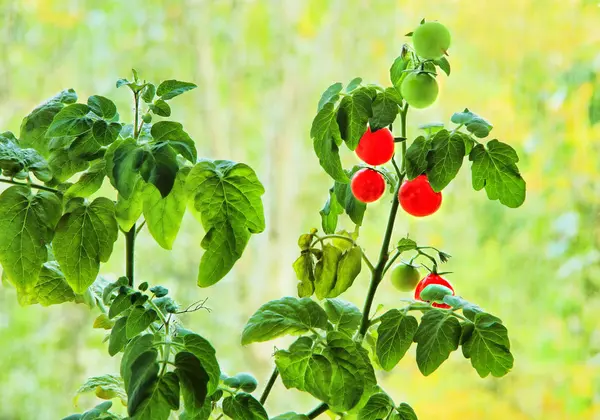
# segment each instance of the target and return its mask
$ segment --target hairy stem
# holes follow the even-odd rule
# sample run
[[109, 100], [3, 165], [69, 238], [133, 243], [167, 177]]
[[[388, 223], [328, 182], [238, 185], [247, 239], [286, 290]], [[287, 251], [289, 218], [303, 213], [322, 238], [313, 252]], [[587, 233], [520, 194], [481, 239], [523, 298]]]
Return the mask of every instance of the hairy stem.
[[277, 367], [275, 367], [263, 392], [260, 398], [260, 402], [263, 406], [266, 401], [279, 375], [279, 371], [278, 371]]
[[321, 414], [328, 410], [329, 406], [325, 403], [323, 403], [316, 407], [308, 413], [307, 412], [307, 416], [309, 419], [313, 419], [317, 417]]
[[139, 122], [139, 97], [138, 92], [134, 93], [134, 102], [135, 100], [134, 109], [134, 139], [138, 139], [141, 129], [140, 131]]
[[19, 186], [28, 186], [28, 187], [55, 193], [59, 193], [60, 192], [56, 189], [42, 185], [31, 183], [22, 183], [15, 181], [11, 179], [0, 179], [0, 182]]
[[130, 288], [134, 286], [134, 262], [135, 246], [136, 228], [135, 223], [130, 230], [125, 234], [126, 238], [126, 276], [128, 279]]

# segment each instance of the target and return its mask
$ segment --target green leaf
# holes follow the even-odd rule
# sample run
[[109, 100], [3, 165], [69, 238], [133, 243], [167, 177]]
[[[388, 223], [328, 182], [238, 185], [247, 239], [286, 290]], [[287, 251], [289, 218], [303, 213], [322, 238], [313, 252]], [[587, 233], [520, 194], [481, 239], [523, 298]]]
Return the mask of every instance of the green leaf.
[[442, 57], [442, 58], [435, 60], [434, 61], [435, 64], [446, 73], [447, 76], [450, 76], [451, 72], [451, 69], [450, 64], [446, 57]]
[[114, 356], [124, 348], [127, 343], [126, 329], [127, 317], [120, 317], [115, 323], [111, 331], [109, 342], [108, 351], [110, 356]]
[[465, 357], [470, 358], [473, 366], [482, 378], [488, 376], [491, 372], [492, 376], [499, 377], [506, 375], [513, 367], [514, 359], [510, 351], [510, 343], [506, 327], [495, 317], [483, 312], [475, 314], [474, 323], [474, 328], [468, 339], [463, 344], [463, 353]]
[[453, 114], [451, 121], [456, 124], [460, 124], [465, 125], [468, 131], [472, 133], [479, 138], [483, 138], [487, 136], [493, 127], [488, 121], [483, 118], [472, 112], [467, 108], [462, 112]]
[[410, 347], [417, 331], [418, 325], [416, 318], [410, 315], [406, 315], [400, 311], [395, 309], [391, 309], [382, 316], [382, 320], [377, 330], [378, 334], [376, 349], [376, 353], [381, 366], [387, 371], [392, 370], [404, 356]]
[[150, 288], [150, 292], [154, 294], [156, 297], [160, 298], [166, 296], [168, 293], [168, 289], [162, 286], [158, 285], [159, 286], [154, 286]]
[[404, 71], [411, 67], [411, 60], [407, 44], [403, 44], [400, 55], [396, 58], [390, 69], [390, 80], [399, 93], [402, 82], [408, 73], [409, 72]]
[[182, 393], [186, 411], [191, 414], [198, 413], [203, 407], [207, 394], [207, 385], [209, 381], [209, 377], [206, 371], [201, 364], [201, 362], [193, 353], [182, 351], [175, 354], [175, 371], [180, 381], [182, 388]]
[[98, 144], [102, 146], [106, 146], [112, 143], [117, 139], [122, 127], [121, 123], [113, 122], [109, 123], [103, 120], [98, 120], [93, 123], [92, 130], [92, 135], [94, 139]]
[[433, 309], [425, 313], [414, 337], [414, 341], [418, 343], [416, 355], [417, 364], [422, 374], [426, 376], [432, 373], [449, 357], [450, 353], [458, 348], [459, 341], [461, 333], [461, 328], [457, 318], [452, 316], [446, 311], [438, 309]]
[[432, 147], [428, 157], [429, 166], [427, 171], [428, 179], [433, 190], [438, 192], [445, 188], [458, 173], [462, 164], [465, 154], [465, 145], [461, 135], [451, 134], [446, 130], [440, 130], [432, 139]]
[[152, 125], [151, 134], [156, 142], [166, 142], [179, 154], [192, 163], [196, 163], [197, 157], [197, 153], [194, 142], [184, 130], [182, 124], [170, 121], [161, 121]]
[[247, 323], [242, 334], [242, 343], [243, 345], [255, 342], [267, 341], [283, 335], [298, 335], [316, 328], [325, 330], [327, 326], [327, 316], [324, 310], [315, 302], [308, 298], [297, 299], [290, 297], [285, 297], [278, 300], [271, 301], [260, 307], [258, 311], [253, 314]]
[[324, 244], [323, 249], [322, 258], [317, 263], [315, 267], [315, 292], [318, 299], [323, 299], [328, 296], [335, 286], [337, 275], [338, 266], [343, 251], [330, 244]]
[[337, 226], [338, 216], [344, 213], [344, 207], [339, 203], [332, 187], [329, 191], [329, 195], [327, 200], [324, 206], [320, 211], [322, 226], [323, 231], [327, 234], [334, 234]]
[[21, 149], [17, 143], [17, 140], [11, 132], [5, 132], [0, 134], [0, 169], [5, 177], [15, 177], [30, 171], [39, 179], [44, 182], [48, 182], [52, 179], [52, 175], [45, 159], [34, 149]]
[[152, 392], [158, 382], [159, 365], [157, 361], [158, 353], [156, 349], [152, 348], [138, 355], [131, 364], [131, 373], [130, 382], [126, 385], [126, 389], [128, 397], [128, 415], [133, 416], [141, 403], [153, 394]]
[[186, 350], [194, 355], [199, 359], [203, 369], [207, 372], [209, 379], [207, 386], [207, 391], [208, 395], [212, 395], [217, 389], [219, 384], [221, 372], [215, 353], [214, 349], [208, 341], [197, 334], [191, 333], [183, 336], [183, 343]]
[[201, 215], [202, 225], [207, 232], [200, 245], [206, 250], [201, 260], [198, 277], [198, 286], [207, 287], [217, 282], [225, 276], [241, 256], [251, 234], [260, 233], [266, 228], [261, 197], [264, 192], [264, 188], [251, 168], [245, 164], [219, 160], [215, 161], [203, 160], [195, 165], [188, 176], [186, 183], [187, 195], [194, 200], [194, 207]]
[[150, 187], [143, 179], [139, 178], [135, 187], [129, 198], [125, 198], [122, 194], [118, 193], [115, 209], [115, 216], [120, 228], [126, 232], [130, 230], [139, 218], [143, 211], [144, 201], [148, 196], [148, 193], [151, 188], [157, 191], [158, 197], [160, 194], [154, 187]]
[[130, 339], [138, 335], [148, 328], [157, 318], [158, 316], [154, 309], [148, 309], [142, 306], [135, 306], [129, 314], [127, 318], [126, 331], [126, 335], [128, 339]]
[[101, 187], [105, 177], [106, 176], [105, 161], [101, 160], [90, 167], [86, 172], [82, 174], [77, 182], [73, 184], [66, 190], [65, 195], [67, 200], [71, 198], [78, 197], [86, 198], [98, 191]]
[[367, 403], [359, 412], [358, 416], [358, 420], [377, 420], [386, 419], [390, 412], [394, 407], [393, 401], [391, 399], [387, 394], [381, 392], [372, 395], [369, 399]]
[[338, 299], [326, 299], [324, 302], [324, 309], [329, 319], [335, 326], [337, 330], [352, 334], [357, 331], [361, 321], [362, 315], [358, 307], [349, 302]]
[[117, 281], [107, 284], [104, 288], [102, 292], [102, 302], [106, 305], [110, 305], [113, 294], [114, 291], [121, 288], [121, 286], [128, 286], [128, 281], [127, 277], [119, 277]]
[[55, 180], [59, 182], [65, 182], [77, 173], [86, 170], [89, 166], [89, 162], [78, 157], [73, 157], [69, 152], [69, 146], [53, 150], [48, 160], [48, 164]]
[[178, 171], [172, 190], [164, 199], [158, 190], [154, 186], [149, 186], [144, 190], [143, 213], [150, 233], [160, 246], [166, 249], [170, 250], [177, 235], [186, 209], [187, 196], [185, 186], [186, 181], [189, 170], [183, 169]]
[[96, 329], [100, 329], [111, 330], [114, 325], [114, 321], [110, 320], [107, 314], [102, 313], [96, 317], [93, 324], [93, 328]]
[[44, 264], [40, 273], [37, 283], [34, 288], [34, 295], [37, 302], [44, 306], [48, 306], [56, 304], [60, 304], [65, 302], [74, 301], [76, 297], [73, 291], [66, 281], [64, 275], [60, 270], [59, 266], [53, 261]]
[[359, 87], [362, 82], [363, 79], [360, 77], [356, 77], [349, 82], [345, 90], [347, 92], [345, 93], [350, 93]]
[[92, 377], [88, 378], [84, 384], [77, 390], [74, 400], [74, 405], [77, 405], [77, 402], [80, 395], [85, 393], [94, 392], [98, 398], [107, 399], [118, 398], [126, 404], [127, 398], [122, 380], [118, 376], [110, 374], [104, 374], [106, 375]]
[[13, 186], [3, 191], [0, 197], [0, 262], [8, 279], [16, 288], [19, 295], [27, 296], [32, 294], [37, 283], [43, 265], [48, 259], [47, 245], [51, 242], [56, 224], [60, 217], [62, 206], [59, 198], [53, 193], [41, 191], [34, 195], [28, 187], [22, 186]]
[[327, 297], [334, 298], [338, 296], [350, 288], [355, 280], [361, 272], [362, 264], [362, 251], [360, 247], [355, 245], [343, 253], [339, 260], [334, 287], [328, 293]]
[[478, 191], [485, 187], [487, 195], [490, 200], [498, 200], [507, 207], [514, 208], [518, 207], [523, 204], [525, 197], [525, 192], [526, 184], [520, 174], [516, 164], [519, 160], [514, 148], [495, 139], [488, 142], [486, 146], [479, 144], [473, 148], [469, 156], [469, 160], [473, 162], [472, 167], [472, 180], [473, 188]]
[[115, 216], [115, 207], [113, 202], [106, 198], [100, 196], [87, 206], [80, 198], [72, 200], [73, 204], [62, 217], [58, 223], [53, 241], [53, 246], [56, 258], [64, 273], [67, 281], [76, 293], [83, 293], [87, 287], [93, 283], [99, 271], [100, 262], [107, 262], [112, 252], [113, 245], [118, 236], [118, 228]]
[[[350, 150], [355, 150], [361, 138], [367, 129], [367, 124], [370, 118], [374, 115], [372, 107], [373, 99], [366, 88], [362, 88], [353, 92], [351, 96], [345, 96], [340, 103], [338, 110], [336, 119], [339, 126], [340, 135]], [[391, 113], [387, 105], [391, 105], [391, 95], [387, 95], [384, 101], [380, 99], [379, 106], [381, 111], [384, 107], [383, 101], [385, 102], [386, 110], [382, 120], [376, 120], [377, 124], [383, 122], [390, 117]]]
[[379, 92], [372, 104], [372, 116], [369, 121], [369, 125], [372, 131], [376, 131], [380, 129], [388, 126], [394, 122], [399, 111], [399, 106], [402, 105], [402, 98], [397, 89], [392, 87], [393, 88], [388, 88], [383, 92]]
[[327, 174], [340, 183], [346, 184], [350, 181], [342, 167], [339, 152], [339, 147], [343, 141], [340, 132], [340, 128], [336, 119], [336, 115], [333, 103], [326, 103], [323, 107], [317, 114], [312, 123], [310, 135], [313, 140], [313, 147], [320, 164]]
[[[334, 185], [334, 191], [339, 204], [343, 205], [346, 212], [352, 221], [352, 222], [361, 227], [366, 208], [366, 204], [357, 200], [352, 193], [350, 183], [345, 184], [337, 182]], [[362, 168], [359, 166], [355, 166], [350, 171], [346, 171], [347, 176], [350, 177], [357, 171]]]
[[105, 155], [106, 165], [106, 171], [111, 183], [124, 198], [128, 199], [132, 194], [140, 177], [139, 173], [146, 156], [142, 148], [138, 147], [135, 140], [131, 138], [122, 140], [118, 140], [111, 144]]
[[48, 137], [73, 136], [78, 136], [87, 132], [92, 128], [93, 120], [86, 115], [90, 112], [90, 106], [83, 104], [72, 104], [65, 107], [61, 110], [56, 115], [47, 130], [46, 135]]
[[116, 105], [109, 99], [103, 96], [97, 95], [93, 95], [88, 98], [87, 104], [90, 110], [98, 116], [107, 120], [110, 120], [116, 115], [117, 111]]
[[159, 116], [165, 117], [169, 117], [171, 114], [171, 109], [169, 105], [165, 100], [161, 99], [157, 99], [153, 104], [149, 104], [148, 106], [150, 110], [151, 111], [155, 114]]
[[427, 170], [428, 164], [428, 160], [427, 158], [432, 146], [432, 140], [423, 136], [418, 136], [407, 149], [405, 161], [406, 165], [406, 174], [408, 179], [411, 180], [422, 174]]
[[154, 334], [144, 334], [134, 338], [126, 345], [120, 364], [120, 373], [124, 383], [125, 389], [129, 389], [130, 381], [132, 377], [132, 366], [136, 359], [142, 354], [153, 349]]
[[293, 264], [293, 268], [295, 272], [296, 276], [299, 281], [297, 288], [299, 297], [310, 297], [314, 292], [314, 280], [315, 282], [314, 274], [315, 262], [312, 253], [307, 251], [303, 251], [296, 261]]
[[144, 181], [154, 185], [158, 190], [162, 197], [166, 197], [170, 192], [173, 187], [177, 173], [179, 169], [179, 165], [177, 161], [177, 155], [174, 149], [168, 143], [157, 143], [144, 148], [145, 158], [141, 168], [140, 173]]
[[[118, 420], [121, 418], [107, 411], [112, 407], [112, 401], [106, 401], [87, 411], [78, 417], [75, 417], [80, 420]], [[70, 416], [67, 420], [72, 418], [74, 416]]]
[[396, 420], [418, 420], [416, 413], [414, 411], [411, 406], [406, 403], [402, 403], [396, 408], [398, 416], [395, 417]]
[[161, 82], [157, 89], [156, 94], [164, 100], [168, 100], [173, 98], [197, 87], [198, 86], [192, 83], [175, 80], [166, 80]]
[[151, 83], [147, 83], [145, 88], [142, 91], [141, 97], [144, 102], [148, 103], [148, 104], [152, 102], [156, 93], [156, 89], [155, 85]]
[[43, 156], [47, 158], [49, 154], [48, 145], [50, 139], [46, 138], [46, 132], [56, 115], [63, 109], [64, 105], [76, 102], [77, 96], [72, 88], [59, 93], [34, 109], [31, 113], [24, 118], [21, 124], [20, 131], [20, 139], [19, 143], [22, 148], [32, 148], [38, 151]]
[[337, 82], [328, 87], [323, 93], [318, 103], [317, 112], [321, 111], [326, 104], [338, 102], [337, 101], [339, 98], [339, 94], [342, 90], [343, 86], [341, 82]]
[[320, 354], [313, 353], [312, 347], [313, 341], [308, 337], [300, 337], [291, 345], [289, 350], [279, 350], [275, 352], [275, 363], [281, 375], [282, 382], [287, 389], [293, 388], [310, 393], [316, 398], [326, 402], [329, 398], [329, 390], [331, 385], [332, 375], [332, 368], [331, 364], [327, 358]]
[[235, 395], [228, 397], [223, 400], [223, 411], [225, 415], [237, 420], [268, 420], [268, 415], [260, 403], [249, 394], [245, 393], [239, 393]]
[[413, 240], [407, 237], [400, 239], [397, 245], [397, 250], [402, 253], [402, 252], [406, 252], [417, 248], [417, 243]]

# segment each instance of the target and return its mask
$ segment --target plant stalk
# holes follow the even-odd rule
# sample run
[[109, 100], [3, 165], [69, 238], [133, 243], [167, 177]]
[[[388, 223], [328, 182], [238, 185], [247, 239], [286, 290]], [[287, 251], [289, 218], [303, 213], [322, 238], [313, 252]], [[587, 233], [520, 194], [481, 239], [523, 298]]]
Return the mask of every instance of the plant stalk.
[[134, 286], [134, 269], [135, 247], [136, 227], [135, 223], [130, 230], [125, 234], [126, 238], [126, 277], [128, 278], [129, 286], [132, 287]]
[[22, 183], [15, 181], [11, 179], [0, 179], [0, 182], [19, 186], [28, 186], [28, 187], [55, 193], [59, 193], [60, 192], [56, 189], [42, 185], [38, 184], [30, 183]]
[[278, 371], [277, 367], [275, 367], [263, 392], [260, 398], [260, 401], [261, 405], [264, 405], [279, 375], [279, 371]]
[[308, 419], [313, 419], [317, 417], [321, 414], [328, 410], [329, 406], [325, 403], [322, 403], [307, 414]]

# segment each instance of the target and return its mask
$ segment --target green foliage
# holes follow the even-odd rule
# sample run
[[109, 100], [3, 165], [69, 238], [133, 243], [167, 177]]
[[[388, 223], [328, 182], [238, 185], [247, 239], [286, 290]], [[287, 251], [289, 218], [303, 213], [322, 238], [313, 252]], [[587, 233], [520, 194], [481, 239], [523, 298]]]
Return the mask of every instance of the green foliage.
[[405, 314], [398, 310], [392, 309], [385, 313], [382, 317], [381, 323], [377, 329], [378, 335], [376, 348], [376, 352], [379, 362], [384, 370], [391, 371], [404, 356], [410, 347], [418, 327], [418, 323], [415, 317]]
[[422, 374], [427, 376], [434, 372], [449, 356], [451, 352], [458, 348], [461, 332], [461, 328], [458, 320], [446, 311], [438, 309], [433, 309], [424, 314], [414, 336], [414, 340], [417, 344], [417, 364]]

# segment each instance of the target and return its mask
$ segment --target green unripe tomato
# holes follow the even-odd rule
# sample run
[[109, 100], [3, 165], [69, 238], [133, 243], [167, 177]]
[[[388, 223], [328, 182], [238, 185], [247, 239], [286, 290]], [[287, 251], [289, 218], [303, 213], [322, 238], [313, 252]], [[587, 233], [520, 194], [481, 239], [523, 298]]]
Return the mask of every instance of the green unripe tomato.
[[150, 123], [152, 120], [152, 115], [149, 113], [147, 113], [142, 116], [143, 123]]
[[257, 389], [258, 383], [255, 377], [248, 373], [239, 373], [234, 376], [239, 380], [239, 388], [246, 392], [250, 393]]
[[420, 275], [416, 267], [408, 264], [401, 263], [397, 265], [392, 269], [391, 276], [391, 282], [398, 290], [403, 291], [410, 291], [414, 289], [420, 279]]
[[413, 32], [412, 39], [415, 51], [419, 56], [426, 59], [437, 60], [446, 54], [451, 42], [451, 35], [447, 28], [439, 22], [427, 22], [422, 24]]
[[401, 88], [401, 93], [403, 97], [410, 106], [416, 108], [425, 108], [431, 105], [437, 98], [439, 90], [436, 79], [427, 73], [417, 71], [409, 74], [402, 83]]

